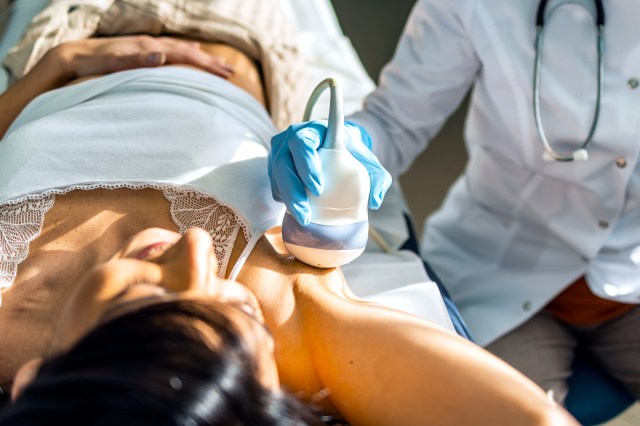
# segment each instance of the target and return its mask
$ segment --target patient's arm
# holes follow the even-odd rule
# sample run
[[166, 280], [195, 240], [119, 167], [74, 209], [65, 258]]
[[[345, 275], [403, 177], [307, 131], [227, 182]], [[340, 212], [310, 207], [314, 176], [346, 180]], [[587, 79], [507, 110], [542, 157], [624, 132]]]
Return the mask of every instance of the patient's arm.
[[26, 105], [37, 96], [45, 92], [61, 86], [66, 82], [63, 65], [53, 50], [51, 51], [27, 74], [21, 79], [7, 89], [0, 97], [0, 138], [4, 136], [11, 124]]
[[446, 330], [409, 315], [374, 304], [356, 300], [349, 296], [341, 274], [338, 270], [318, 270], [274, 253], [282, 251], [277, 233], [270, 236], [274, 249], [270, 254], [264, 244], [259, 244], [238, 279], [248, 283], [260, 301], [267, 323], [274, 335], [276, 343], [276, 357], [283, 385], [312, 399], [327, 394], [332, 405], [353, 425], [427, 424], [448, 425], [482, 424], [501, 425], [578, 425], [563, 409], [548, 400], [542, 390], [514, 369], [481, 348]]
[[502, 361], [475, 345], [445, 330], [416, 318], [375, 305], [340, 299], [314, 285], [306, 288], [306, 296], [298, 302], [302, 313], [305, 332], [320, 381], [330, 390], [331, 400], [353, 425], [425, 424], [454, 425], [485, 424], [496, 425], [575, 425], [566, 413], [552, 402], [548, 402], [544, 392], [533, 383]]
[[194, 66], [225, 78], [230, 77], [233, 71], [222, 57], [211, 55], [201, 50], [199, 43], [168, 38], [155, 38], [147, 36], [131, 36], [127, 37], [94, 38], [76, 41], [63, 44], [51, 50], [36, 64], [32, 70], [10, 87], [0, 97], [0, 138], [4, 135], [11, 124], [26, 105], [38, 95], [65, 85], [73, 80], [130, 69], [145, 67], [153, 67], [169, 64], [182, 64]]

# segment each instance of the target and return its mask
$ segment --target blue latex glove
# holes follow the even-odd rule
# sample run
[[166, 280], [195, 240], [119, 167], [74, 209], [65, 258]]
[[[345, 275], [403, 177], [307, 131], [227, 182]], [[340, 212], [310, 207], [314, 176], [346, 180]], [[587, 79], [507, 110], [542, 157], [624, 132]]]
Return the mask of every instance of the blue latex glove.
[[[268, 161], [268, 173], [271, 183], [272, 195], [275, 200], [283, 203], [298, 223], [305, 226], [310, 222], [311, 213], [305, 188], [313, 195], [320, 195], [323, 190], [323, 180], [321, 164], [317, 152], [323, 141], [327, 130], [327, 121], [311, 121], [292, 125], [287, 130], [274, 136], [271, 140], [271, 151]], [[355, 123], [345, 121], [345, 141], [348, 149], [354, 157], [364, 165], [368, 172], [371, 184], [369, 199], [369, 208], [378, 209], [392, 181], [390, 174], [385, 170], [371, 150], [371, 138], [364, 128]]]

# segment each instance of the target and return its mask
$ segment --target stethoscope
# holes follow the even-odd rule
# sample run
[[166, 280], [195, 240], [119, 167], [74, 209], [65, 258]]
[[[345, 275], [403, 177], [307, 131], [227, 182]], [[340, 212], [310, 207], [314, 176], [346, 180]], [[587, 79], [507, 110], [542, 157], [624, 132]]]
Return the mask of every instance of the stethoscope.
[[568, 155], [563, 155], [558, 153], [554, 150], [546, 137], [541, 120], [540, 113], [540, 73], [544, 31], [544, 16], [547, 0], [541, 0], [539, 4], [536, 19], [536, 29], [534, 71], [533, 92], [533, 102], [535, 122], [536, 127], [539, 138], [544, 148], [544, 159], [550, 161], [570, 162], [571, 161], [586, 161], [588, 158], [587, 148], [591, 142], [597, 126], [599, 115], [602, 90], [603, 72], [604, 36], [605, 14], [602, 2], [601, 0], [594, 0], [596, 8], [597, 46], [598, 59], [597, 64], [597, 91], [594, 114], [589, 134], [579, 149]]

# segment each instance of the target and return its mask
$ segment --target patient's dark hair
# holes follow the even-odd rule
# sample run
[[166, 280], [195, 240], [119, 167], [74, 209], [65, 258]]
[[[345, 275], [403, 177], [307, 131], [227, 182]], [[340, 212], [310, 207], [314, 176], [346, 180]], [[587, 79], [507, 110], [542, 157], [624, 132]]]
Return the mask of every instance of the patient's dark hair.
[[[145, 307], [102, 324], [83, 338], [70, 350], [43, 363], [32, 383], [24, 389], [13, 405], [9, 405], [0, 415], [0, 425], [33, 425], [56, 424], [99, 425], [308, 425], [320, 424], [318, 414], [286, 392], [265, 388], [257, 379], [255, 361], [229, 320], [217, 308], [219, 304], [196, 301], [172, 301]], [[201, 329], [205, 323], [221, 338], [218, 343], [205, 342]]]

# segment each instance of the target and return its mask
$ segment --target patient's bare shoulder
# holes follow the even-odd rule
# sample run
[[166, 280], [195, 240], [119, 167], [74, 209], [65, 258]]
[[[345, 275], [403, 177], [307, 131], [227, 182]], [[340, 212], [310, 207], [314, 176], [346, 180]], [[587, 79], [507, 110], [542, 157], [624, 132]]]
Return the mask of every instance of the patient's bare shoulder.
[[267, 231], [257, 244], [239, 275], [238, 280], [244, 283], [259, 293], [263, 290], [264, 286], [257, 283], [270, 279], [270, 287], [272, 291], [276, 289], [285, 292], [304, 292], [306, 287], [312, 287], [330, 293], [340, 298], [348, 298], [349, 294], [343, 274], [339, 268], [331, 268], [323, 269], [310, 266], [298, 261], [286, 248], [281, 237], [281, 227], [277, 226]]

